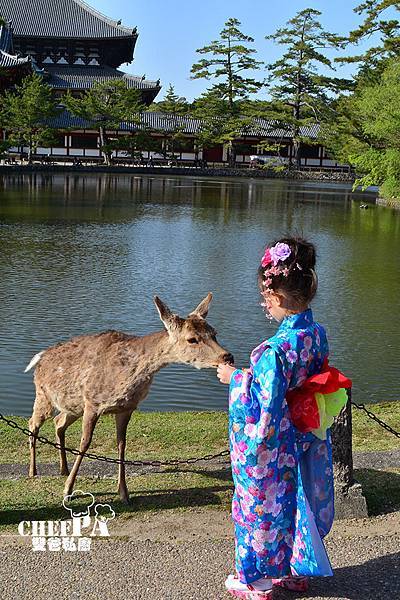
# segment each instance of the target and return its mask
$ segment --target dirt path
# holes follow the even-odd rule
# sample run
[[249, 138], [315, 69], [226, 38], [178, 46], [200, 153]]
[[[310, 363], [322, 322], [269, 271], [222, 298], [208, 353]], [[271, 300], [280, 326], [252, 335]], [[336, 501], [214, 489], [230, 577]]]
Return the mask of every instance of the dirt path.
[[[95, 540], [91, 552], [85, 553], [33, 552], [29, 544], [14, 536], [0, 537], [0, 596], [2, 600], [27, 599], [88, 600], [227, 600], [223, 585], [224, 579], [233, 567], [232, 560], [233, 544], [231, 523], [228, 515], [212, 509], [199, 510], [169, 511], [132, 518], [110, 528], [111, 539]], [[291, 599], [318, 600], [393, 600], [400, 597], [400, 512], [370, 519], [337, 522], [326, 542], [335, 570], [334, 578], [314, 580], [310, 592], [306, 595], [277, 592], [277, 600]]]

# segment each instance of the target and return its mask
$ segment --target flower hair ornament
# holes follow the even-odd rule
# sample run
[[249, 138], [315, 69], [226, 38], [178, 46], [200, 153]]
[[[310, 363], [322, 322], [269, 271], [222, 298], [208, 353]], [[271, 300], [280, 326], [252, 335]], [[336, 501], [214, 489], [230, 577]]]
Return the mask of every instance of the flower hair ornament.
[[[261, 261], [261, 266], [265, 268], [264, 275], [264, 285], [265, 289], [262, 293], [263, 297], [267, 300], [267, 295], [275, 290], [271, 287], [274, 276], [282, 275], [287, 278], [289, 272], [289, 268], [279, 263], [282, 263], [291, 256], [292, 252], [291, 248], [286, 243], [278, 242], [275, 246], [266, 248], [264, 255]], [[272, 315], [268, 311], [266, 315], [268, 319], [272, 320], [273, 319]], [[262, 302], [262, 306], [268, 309], [266, 302]]]

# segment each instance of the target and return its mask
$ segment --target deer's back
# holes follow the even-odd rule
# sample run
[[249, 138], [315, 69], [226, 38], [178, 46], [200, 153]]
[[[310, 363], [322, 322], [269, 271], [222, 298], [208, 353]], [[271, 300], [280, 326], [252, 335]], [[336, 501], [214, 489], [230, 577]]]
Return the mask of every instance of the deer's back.
[[54, 406], [60, 410], [82, 414], [84, 402], [89, 401], [98, 405], [104, 405], [102, 412], [109, 412], [106, 406], [114, 404], [117, 399], [125, 397], [135, 369], [136, 362], [140, 362], [141, 352], [139, 343], [136, 357], [135, 352], [135, 341], [142, 339], [117, 331], [108, 331], [98, 334], [77, 336], [66, 342], [47, 348], [35, 370], [35, 382], [36, 388], [43, 391]]

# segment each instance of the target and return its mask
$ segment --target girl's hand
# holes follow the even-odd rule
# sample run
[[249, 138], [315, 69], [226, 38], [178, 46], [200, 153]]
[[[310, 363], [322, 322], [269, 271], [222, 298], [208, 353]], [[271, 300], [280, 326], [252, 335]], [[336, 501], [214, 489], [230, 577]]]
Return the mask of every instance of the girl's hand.
[[230, 382], [232, 374], [236, 369], [237, 368], [233, 366], [225, 363], [221, 363], [217, 368], [217, 376], [221, 383], [226, 384], [230, 384]]

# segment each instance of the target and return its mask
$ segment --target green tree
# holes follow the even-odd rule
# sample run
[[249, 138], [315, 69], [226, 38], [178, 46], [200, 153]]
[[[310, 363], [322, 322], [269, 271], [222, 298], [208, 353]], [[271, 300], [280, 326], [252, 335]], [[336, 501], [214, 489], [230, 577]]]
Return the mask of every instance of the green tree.
[[180, 97], [175, 91], [175, 87], [170, 83], [163, 100], [153, 104], [149, 109], [151, 111], [154, 106], [157, 110], [173, 115], [171, 116], [187, 114], [189, 110], [190, 106], [188, 102], [185, 97]]
[[354, 144], [350, 149], [348, 159], [363, 177], [357, 182], [366, 187], [370, 185], [380, 185], [382, 194], [386, 197], [400, 199], [400, 61], [392, 60], [387, 66], [379, 82], [365, 87], [354, 100], [353, 114], [355, 113], [362, 128], [365, 138], [363, 143]]
[[220, 33], [220, 37], [197, 51], [203, 58], [193, 65], [191, 71], [193, 79], [203, 79], [210, 80], [215, 82], [194, 105], [193, 114], [204, 121], [203, 137], [213, 143], [220, 143], [227, 144], [229, 151], [229, 162], [232, 167], [235, 163], [235, 139], [241, 136], [242, 130], [246, 125], [242, 111], [245, 101], [253, 94], [260, 90], [263, 84], [250, 76], [249, 72], [259, 69], [262, 63], [254, 58], [256, 50], [250, 46], [254, 42], [253, 38], [242, 33], [239, 28], [241, 24], [237, 19], [230, 18]]
[[109, 137], [107, 130], [119, 130], [122, 122], [127, 122], [139, 124], [141, 119], [141, 114], [145, 108], [142, 102], [141, 95], [138, 90], [128, 88], [125, 81], [118, 79], [97, 83], [81, 97], [75, 97], [68, 93], [64, 99], [65, 106], [71, 113], [87, 120], [99, 131], [101, 150], [106, 164], [110, 165], [112, 161], [112, 151], [119, 148], [119, 141], [113, 136]]
[[305, 126], [322, 121], [330, 109], [333, 93], [351, 86], [349, 81], [321, 74], [321, 69], [334, 70], [333, 62], [326, 55], [327, 51], [343, 47], [344, 39], [337, 35], [324, 30], [318, 20], [321, 12], [308, 8], [296, 14], [294, 18], [290, 19], [284, 28], [280, 28], [273, 34], [266, 37], [287, 48], [280, 59], [268, 66], [270, 73], [269, 84], [273, 103], [270, 114], [274, 118], [288, 126], [288, 132], [293, 139], [294, 149], [294, 161], [297, 168], [301, 165], [300, 146], [302, 142], [312, 143], [311, 139], [301, 133]]
[[[382, 94], [387, 93], [388, 85], [393, 86], [393, 93], [395, 98], [397, 88], [396, 79], [393, 70], [395, 64], [399, 62], [400, 35], [400, 23], [391, 17], [400, 9], [400, 3], [393, 0], [369, 0], [356, 7], [355, 12], [364, 16], [363, 23], [349, 34], [348, 39], [349, 44], [356, 44], [372, 37], [374, 44], [362, 54], [336, 59], [340, 62], [358, 63], [359, 68], [355, 81], [354, 89], [352, 95], [343, 95], [334, 102], [331, 119], [323, 129], [323, 138], [327, 147], [335, 158], [343, 162], [352, 163], [365, 176], [361, 179], [364, 185], [371, 181], [382, 184], [385, 194], [393, 183], [386, 183], [388, 175], [383, 163], [396, 155], [386, 145], [385, 139], [377, 138], [374, 129], [369, 126], [375, 122], [375, 115], [371, 115], [371, 123], [366, 123], [367, 106], [365, 98], [371, 99], [371, 94], [383, 100]], [[379, 118], [388, 119], [388, 105]], [[378, 112], [380, 105], [376, 105]]]
[[110, 146], [110, 151], [115, 150], [122, 152], [134, 159], [142, 159], [142, 152], [149, 151], [159, 151], [159, 142], [151, 136], [152, 131], [142, 125], [142, 126], [131, 133], [127, 135], [121, 136], [113, 140], [112, 144]]
[[335, 158], [338, 162], [345, 164], [349, 164], [349, 157], [354, 155], [363, 150], [367, 144], [373, 143], [366, 134], [361, 117], [357, 109], [357, 100], [360, 90], [350, 95], [343, 95], [333, 103], [330, 118], [325, 121], [322, 125], [320, 138], [330, 155]]
[[177, 146], [182, 147], [185, 143], [186, 139], [184, 133], [184, 126], [182, 120], [182, 116], [187, 115], [190, 109], [190, 106], [186, 99], [176, 94], [174, 86], [170, 84], [163, 100], [157, 103], [156, 108], [164, 114], [163, 119], [165, 126], [162, 131], [164, 139], [164, 156], [167, 157], [175, 158], [175, 151]]
[[21, 83], [12, 90], [6, 91], [4, 95], [0, 97], [0, 125], [5, 129], [8, 146], [28, 147], [28, 161], [32, 162], [32, 156], [38, 146], [47, 146], [51, 144], [54, 138], [54, 130], [47, 125], [46, 121], [56, 115], [57, 111], [51, 88], [45, 83], [40, 75], [33, 74], [24, 78]]

